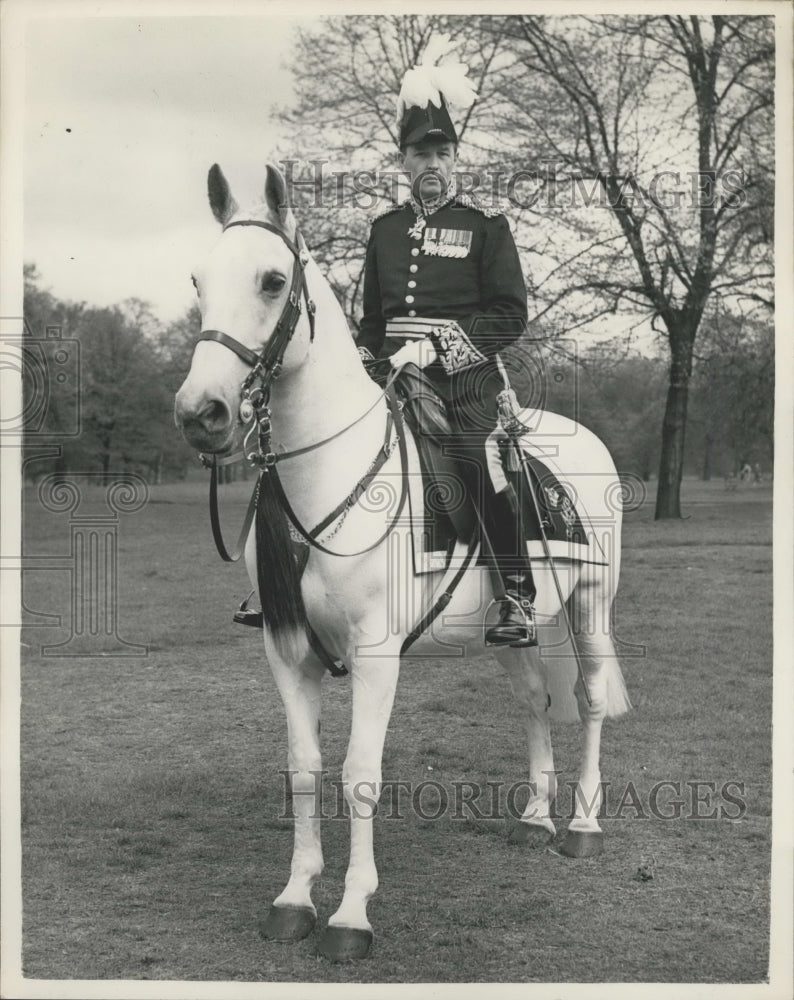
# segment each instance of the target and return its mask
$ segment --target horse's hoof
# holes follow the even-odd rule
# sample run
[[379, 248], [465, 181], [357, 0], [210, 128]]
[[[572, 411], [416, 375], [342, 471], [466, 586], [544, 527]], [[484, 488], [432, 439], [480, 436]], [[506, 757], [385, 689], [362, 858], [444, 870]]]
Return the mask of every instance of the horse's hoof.
[[316, 921], [316, 915], [313, 910], [307, 907], [272, 905], [268, 913], [259, 923], [259, 930], [260, 936], [268, 940], [284, 942], [292, 942], [300, 940], [308, 936], [314, 928]]
[[337, 962], [364, 959], [368, 953], [373, 940], [373, 935], [370, 930], [366, 930], [329, 925], [321, 936], [318, 947], [318, 951], [324, 958]]
[[507, 842], [512, 845], [528, 846], [530, 848], [539, 848], [544, 847], [552, 841], [553, 835], [547, 828], [539, 824], [518, 821], [509, 828], [507, 836]]
[[603, 831], [585, 831], [569, 829], [558, 849], [563, 856], [574, 858], [587, 858], [601, 855], [603, 848]]

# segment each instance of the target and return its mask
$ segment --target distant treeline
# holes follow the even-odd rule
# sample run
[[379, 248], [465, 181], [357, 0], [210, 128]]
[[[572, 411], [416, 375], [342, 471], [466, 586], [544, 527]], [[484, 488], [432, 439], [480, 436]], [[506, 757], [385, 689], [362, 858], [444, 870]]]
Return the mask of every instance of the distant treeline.
[[[164, 326], [145, 303], [134, 299], [106, 309], [60, 300], [44, 289], [33, 264], [25, 270], [26, 360], [23, 369], [27, 434], [25, 441], [26, 477], [35, 479], [49, 472], [138, 473], [152, 483], [183, 479], [196, 464], [196, 455], [183, 441], [173, 422], [173, 396], [187, 373], [200, 324], [198, 309], [192, 308], [179, 320]], [[575, 359], [556, 346], [540, 348], [533, 344], [513, 351], [516, 384], [523, 402], [539, 403], [578, 420], [605, 440], [621, 472], [651, 479], [658, 467], [669, 363], [661, 350], [656, 357], [626, 351], [626, 344], [611, 342], [581, 349]], [[725, 316], [705, 332], [691, 385], [684, 471], [707, 478], [735, 474], [746, 462], [759, 463], [764, 472], [771, 471], [773, 452], [774, 370], [773, 330]]]

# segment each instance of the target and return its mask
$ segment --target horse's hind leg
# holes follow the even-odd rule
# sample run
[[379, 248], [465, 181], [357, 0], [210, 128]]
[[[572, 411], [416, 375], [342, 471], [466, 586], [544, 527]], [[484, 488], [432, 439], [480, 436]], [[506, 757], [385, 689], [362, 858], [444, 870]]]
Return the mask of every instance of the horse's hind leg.
[[298, 664], [288, 664], [266, 640], [267, 657], [285, 707], [288, 730], [288, 767], [294, 816], [294, 843], [290, 878], [284, 890], [275, 900], [268, 913], [260, 923], [260, 934], [269, 940], [294, 941], [306, 937], [316, 924], [316, 911], [311, 898], [312, 886], [323, 870], [323, 861], [320, 831], [322, 778], [319, 730], [323, 668], [311, 652]]
[[586, 691], [580, 676], [575, 688], [583, 729], [583, 753], [578, 781], [574, 787], [573, 817], [559, 851], [569, 857], [587, 857], [599, 854], [603, 846], [603, 835], [598, 820], [602, 799], [600, 763], [600, 744], [602, 725], [605, 717], [623, 714], [630, 707], [610, 632], [611, 595], [607, 591], [602, 577], [584, 575], [571, 602], [571, 618], [581, 669], [586, 685]]
[[556, 832], [550, 813], [556, 790], [548, 711], [549, 705], [544, 667], [537, 648], [517, 649], [508, 648], [493, 651], [508, 673], [515, 698], [525, 718], [529, 753], [529, 799], [518, 823], [510, 828], [507, 839], [512, 843], [529, 843], [541, 845], [549, 842]]

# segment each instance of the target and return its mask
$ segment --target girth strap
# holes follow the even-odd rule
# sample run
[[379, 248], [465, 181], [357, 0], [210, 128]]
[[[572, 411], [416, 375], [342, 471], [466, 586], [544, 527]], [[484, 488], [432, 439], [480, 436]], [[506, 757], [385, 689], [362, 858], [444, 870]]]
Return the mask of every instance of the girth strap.
[[403, 656], [418, 638], [422, 635], [449, 604], [457, 588], [471, 565], [479, 544], [479, 539], [475, 533], [470, 540], [464, 559], [446, 589], [428, 611], [423, 616], [403, 642], [399, 655]]

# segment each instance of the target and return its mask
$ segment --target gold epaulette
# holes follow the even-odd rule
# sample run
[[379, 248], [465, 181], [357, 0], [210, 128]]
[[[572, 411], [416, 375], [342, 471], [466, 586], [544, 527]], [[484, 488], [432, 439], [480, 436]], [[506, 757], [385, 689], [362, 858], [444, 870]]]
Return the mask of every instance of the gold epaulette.
[[474, 194], [470, 192], [464, 192], [455, 196], [454, 201], [463, 206], [477, 211], [489, 218], [494, 218], [505, 213], [504, 203], [499, 201], [488, 204], [482, 201]]
[[372, 225], [379, 219], [402, 209], [409, 202], [406, 200], [399, 204], [393, 203], [378, 211], [369, 216], [369, 224]]

